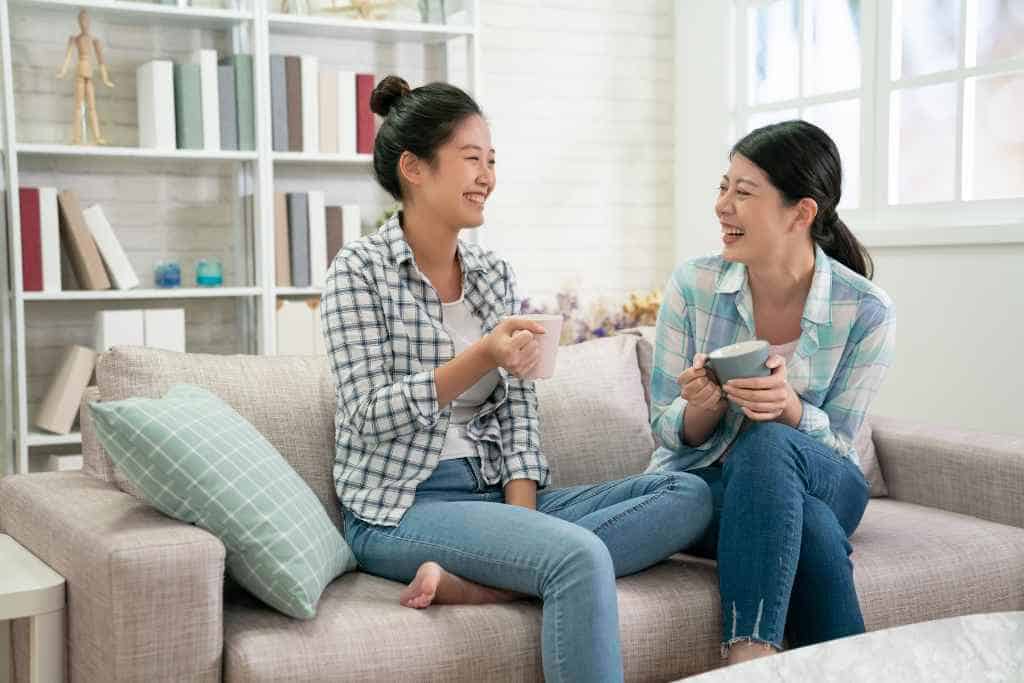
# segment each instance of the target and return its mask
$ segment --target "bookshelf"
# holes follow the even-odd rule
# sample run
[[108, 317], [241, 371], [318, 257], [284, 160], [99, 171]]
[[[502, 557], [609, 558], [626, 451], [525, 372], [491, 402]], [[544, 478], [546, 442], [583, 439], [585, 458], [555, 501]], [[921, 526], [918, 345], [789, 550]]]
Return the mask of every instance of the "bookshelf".
[[[275, 354], [277, 301], [320, 297], [321, 287], [276, 287], [273, 193], [324, 190], [329, 203], [359, 203], [364, 231], [370, 230], [381, 210], [392, 203], [372, 179], [372, 156], [272, 151], [270, 54], [311, 54], [329, 66], [381, 76], [398, 72], [414, 86], [429, 80], [447, 80], [479, 95], [479, 0], [448, 0], [448, 24], [358, 20], [336, 15], [295, 15], [278, 13], [280, 0], [225, 0], [224, 8], [191, 6], [189, 0], [169, 4], [124, 0], [9, 0], [0, 6], [0, 52], [2, 93], [0, 150], [5, 197], [4, 226], [8, 239], [0, 247], [0, 279], [3, 389], [0, 410], [3, 434], [1, 472], [30, 472], [30, 459], [54, 447], [66, 449], [81, 443], [78, 431], [58, 436], [32, 426], [33, 412], [55, 345], [88, 342], [87, 323], [95, 311], [107, 308], [185, 307], [187, 319], [194, 312], [201, 322], [189, 322], [189, 351]], [[99, 197], [82, 190], [82, 204], [105, 201], [106, 184], [123, 184], [126, 193], [141, 193], [150, 177], [158, 187], [144, 204], [124, 211], [171, 218], [140, 217], [137, 239], [170, 240], [194, 227], [189, 222], [207, 210], [222, 221], [207, 231], [223, 241], [225, 286], [212, 288], [188, 286], [184, 258], [181, 289], [154, 289], [148, 262], [125, 247], [142, 283], [136, 290], [25, 292], [22, 287], [19, 187], [89, 185]], [[253, 54], [255, 151], [163, 150], [135, 147], [119, 108], [134, 108], [134, 67], [153, 58], [178, 60], [185, 51], [201, 47], [217, 49], [220, 57], [233, 53]], [[49, 43], [53, 55], [39, 58], [27, 32], [58, 29], [62, 41], [75, 30], [80, 8], [91, 15], [93, 35], [103, 40], [104, 56], [119, 87], [113, 94], [97, 85], [97, 105], [110, 147], [63, 145], [59, 135], [39, 135], [37, 122], [20, 118], [40, 104], [20, 61], [37, 59], [36, 70], [57, 69], [64, 57], [64, 44]], [[211, 185], [226, 194], [188, 205], [190, 181], [197, 183], [197, 197]], [[119, 136], [109, 135], [104, 104], [115, 110], [109, 117], [123, 129]], [[68, 78], [48, 94], [53, 100], [72, 91]], [[240, 205], [245, 196], [252, 196], [251, 213]], [[218, 201], [231, 205], [231, 211], [218, 211]], [[37, 348], [41, 337], [49, 347], [44, 354]], [[204, 243], [212, 238], [205, 234], [192, 238]], [[130, 36], [122, 41], [110, 41], [112, 35]]]

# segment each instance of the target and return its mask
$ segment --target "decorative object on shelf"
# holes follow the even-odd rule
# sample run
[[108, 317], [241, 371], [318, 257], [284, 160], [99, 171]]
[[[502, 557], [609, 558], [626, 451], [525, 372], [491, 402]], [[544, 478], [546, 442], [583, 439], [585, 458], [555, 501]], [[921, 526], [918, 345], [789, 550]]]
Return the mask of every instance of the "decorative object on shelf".
[[181, 270], [180, 265], [177, 261], [169, 260], [161, 260], [155, 265], [154, 274], [154, 286], [158, 288], [175, 288], [180, 286], [181, 282]]
[[309, 14], [309, 7], [308, 0], [281, 0], [280, 10], [282, 13], [291, 14], [304, 15]]
[[66, 73], [72, 57], [73, 50], [77, 50], [78, 60], [76, 68], [74, 110], [72, 118], [72, 144], [83, 144], [86, 110], [91, 128], [94, 145], [104, 145], [108, 142], [101, 133], [95, 102], [95, 89], [93, 77], [93, 67], [91, 52], [95, 52], [103, 83], [109, 88], [114, 88], [115, 84], [110, 80], [106, 65], [103, 60], [101, 42], [89, 34], [90, 18], [84, 8], [78, 15], [80, 33], [69, 37], [65, 60], [57, 75], [57, 79], [63, 79]]
[[[339, 0], [329, 0], [330, 4], [319, 8], [319, 12], [330, 13], [345, 13], [357, 19], [370, 20], [379, 20], [386, 17], [396, 3], [391, 0], [349, 0], [343, 4], [339, 4]], [[283, 0], [283, 5], [287, 6], [289, 1], [293, 2], [297, 0]]]
[[202, 287], [218, 287], [223, 285], [223, 272], [221, 260], [214, 258], [201, 259], [196, 262], [196, 285]]
[[533, 305], [529, 299], [523, 301], [522, 314], [561, 314], [564, 319], [560, 344], [565, 345], [578, 343], [592, 339], [610, 336], [621, 330], [655, 324], [661, 301], [661, 293], [659, 289], [646, 293], [630, 293], [626, 302], [618, 305], [604, 298], [593, 301], [584, 311], [581, 307], [577, 293], [574, 289], [568, 288], [557, 293], [555, 306]]
[[418, 6], [422, 23], [441, 24], [446, 24], [446, 20], [447, 14], [445, 4], [445, 0], [418, 0]]

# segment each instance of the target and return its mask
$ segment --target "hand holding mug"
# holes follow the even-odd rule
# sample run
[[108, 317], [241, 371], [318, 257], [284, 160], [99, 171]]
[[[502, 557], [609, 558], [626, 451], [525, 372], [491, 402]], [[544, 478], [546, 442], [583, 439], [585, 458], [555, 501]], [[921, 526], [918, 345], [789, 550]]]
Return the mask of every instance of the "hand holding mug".
[[546, 333], [545, 328], [537, 322], [521, 318], [511, 317], [503, 320], [489, 333], [484, 338], [484, 344], [489, 357], [495, 365], [504, 369], [514, 376], [524, 377], [539, 364], [541, 357], [540, 345], [536, 337]]
[[681, 396], [688, 404], [709, 412], [717, 409], [726, 397], [710, 369], [706, 367], [707, 355], [697, 352], [694, 356], [693, 365], [678, 376], [677, 381], [680, 387]]
[[778, 419], [794, 401], [798, 404], [800, 400], [796, 393], [788, 382], [786, 362], [782, 356], [772, 355], [764, 364], [772, 373], [765, 377], [756, 377], [733, 379], [727, 382], [723, 388], [728, 399], [739, 407], [748, 418], [755, 421], [772, 421]]

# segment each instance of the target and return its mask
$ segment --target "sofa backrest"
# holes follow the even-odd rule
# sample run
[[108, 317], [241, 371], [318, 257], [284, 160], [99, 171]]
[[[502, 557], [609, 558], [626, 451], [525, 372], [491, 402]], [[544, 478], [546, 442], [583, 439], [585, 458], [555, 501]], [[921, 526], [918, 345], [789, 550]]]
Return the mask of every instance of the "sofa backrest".
[[[304, 479], [324, 505], [333, 522], [341, 528], [333, 475], [335, 432], [335, 382], [325, 357], [185, 354], [140, 347], [117, 347], [101, 355], [97, 368], [97, 389], [91, 390], [85, 400], [119, 400], [135, 396], [158, 398], [177, 383], [190, 383], [212, 390], [263, 434]], [[654, 447], [637, 356], [644, 353], [642, 338], [623, 335], [560, 348], [555, 377], [537, 382], [542, 446], [552, 468], [552, 484], [562, 486], [616, 478], [643, 471]], [[115, 482], [121, 489], [138, 496], [139, 492], [118, 472], [97, 442], [86, 409], [82, 414], [84, 468], [94, 476]]]

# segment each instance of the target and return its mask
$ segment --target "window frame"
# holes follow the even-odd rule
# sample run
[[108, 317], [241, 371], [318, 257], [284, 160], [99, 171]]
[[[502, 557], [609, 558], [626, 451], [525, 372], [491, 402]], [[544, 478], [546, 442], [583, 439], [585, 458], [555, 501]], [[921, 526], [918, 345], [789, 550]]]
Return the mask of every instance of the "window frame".
[[[975, 36], [979, 0], [960, 0], [961, 25], [957, 68], [935, 73], [892, 80], [893, 60], [898, 56], [894, 47], [894, 4], [901, 0], [861, 0], [861, 80], [859, 88], [818, 95], [797, 97], [761, 105], [748, 105], [752, 76], [748, 54], [750, 44], [748, 10], [770, 4], [778, 0], [734, 0], [730, 5], [729, 28], [734, 47], [730, 72], [730, 131], [746, 131], [750, 115], [765, 112], [794, 109], [801, 113], [810, 106], [859, 98], [861, 131], [860, 148], [860, 194], [857, 208], [840, 209], [844, 218], [870, 245], [895, 245], [1024, 242], [1024, 198], [965, 200], [971, 179], [965, 168], [970, 155], [968, 130], [971, 112], [965, 111], [965, 91], [971, 78], [999, 75], [1024, 75], [1024, 55], [979, 66], [966, 66]], [[954, 200], [941, 202], [889, 204], [891, 119], [891, 94], [905, 88], [954, 82], [957, 93], [955, 158], [957, 166]], [[804, 92], [804, 55], [810, 29], [806, 7], [815, 0], [794, 0], [798, 3], [800, 44], [798, 48], [798, 93]]]

